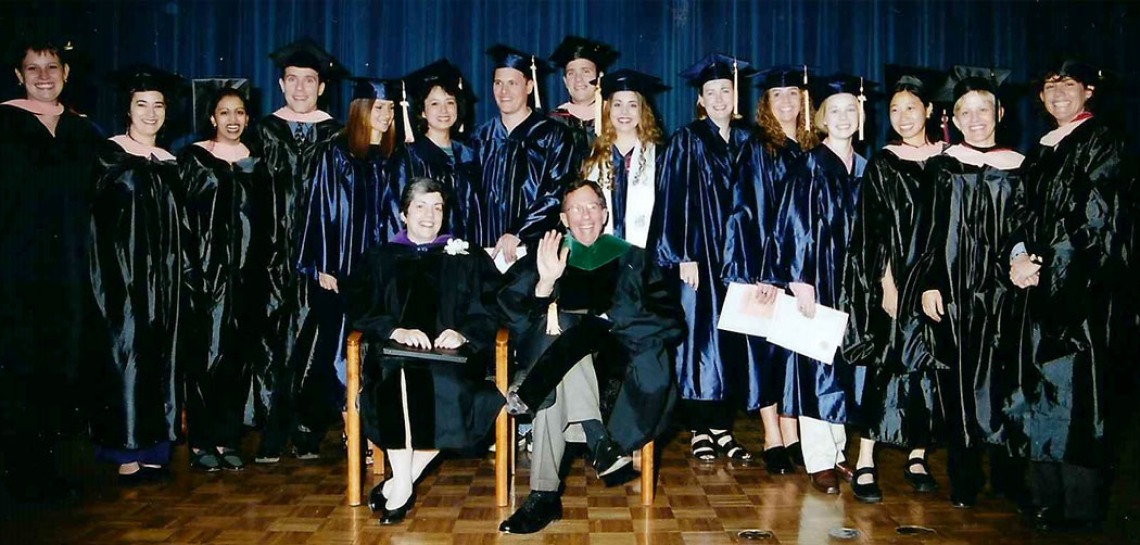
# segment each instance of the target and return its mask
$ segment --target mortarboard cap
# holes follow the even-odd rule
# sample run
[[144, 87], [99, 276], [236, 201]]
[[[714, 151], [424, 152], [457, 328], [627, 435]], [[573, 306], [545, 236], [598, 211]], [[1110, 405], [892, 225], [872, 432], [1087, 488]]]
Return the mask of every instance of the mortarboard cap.
[[493, 69], [510, 68], [520, 71], [525, 78], [534, 82], [533, 93], [536, 108], [542, 109], [538, 81], [540, 75], [549, 73], [550, 69], [549, 65], [542, 59], [501, 44], [497, 44], [487, 49], [486, 53], [490, 56], [493, 62]]
[[180, 76], [145, 64], [133, 64], [114, 71], [108, 76], [119, 91], [125, 94], [131, 94], [142, 91], [160, 91], [168, 103], [172, 102], [184, 89], [187, 81]]
[[859, 140], [864, 140], [864, 126], [866, 118], [865, 111], [865, 104], [872, 90], [877, 84], [862, 77], [848, 74], [836, 74], [818, 80], [816, 95], [817, 99], [821, 105], [827, 98], [839, 94], [850, 94], [856, 97], [859, 110], [859, 119], [858, 136]]
[[1011, 71], [1007, 69], [955, 65], [950, 70], [946, 81], [933, 100], [940, 102], [953, 103], [969, 91], [982, 90], [988, 91], [998, 96], [998, 90], [1010, 75]]
[[584, 59], [593, 62], [598, 72], [604, 72], [620, 54], [607, 44], [576, 36], [566, 36], [550, 57], [550, 61], [559, 67], [563, 68], [573, 60]]
[[925, 104], [929, 104], [942, 86], [947, 78], [946, 72], [927, 68], [889, 64], [884, 67], [885, 80], [890, 87], [890, 95], [888, 99], [896, 93], [903, 91], [908, 91], [916, 95]]
[[1061, 58], [1048, 66], [1034, 83], [1036, 88], [1040, 89], [1045, 82], [1054, 79], [1071, 78], [1087, 86], [1099, 84], [1103, 78], [1103, 72], [1088, 63], [1070, 58]]
[[729, 56], [714, 53], [705, 57], [679, 74], [683, 78], [688, 80], [689, 85], [701, 89], [707, 82], [722, 79], [732, 80], [734, 97], [733, 106], [733, 115], [738, 117], [739, 77], [753, 77], [756, 73], [748, 62]]
[[246, 78], [204, 78], [191, 80], [193, 122], [192, 129], [196, 135], [205, 133], [210, 125], [209, 119], [212, 114], [210, 110], [212, 104], [217, 95], [225, 89], [233, 89], [237, 91], [246, 105], [248, 112], [251, 86]]
[[317, 71], [322, 81], [340, 79], [349, 75], [348, 70], [332, 55], [309, 38], [305, 37], [279, 48], [268, 55], [281, 70], [290, 67], [308, 68]]
[[649, 97], [670, 88], [659, 78], [630, 69], [621, 69], [606, 75], [601, 84], [602, 95], [607, 98], [619, 91], [634, 91], [644, 96]]
[[803, 64], [795, 65], [786, 64], [773, 66], [757, 72], [758, 87], [765, 90], [774, 88], [795, 87], [807, 89], [812, 78], [816, 77], [818, 73], [815, 68]]
[[352, 99], [370, 99], [398, 102], [401, 97], [401, 83], [397, 80], [357, 77], [350, 80], [353, 82], [353, 92]]

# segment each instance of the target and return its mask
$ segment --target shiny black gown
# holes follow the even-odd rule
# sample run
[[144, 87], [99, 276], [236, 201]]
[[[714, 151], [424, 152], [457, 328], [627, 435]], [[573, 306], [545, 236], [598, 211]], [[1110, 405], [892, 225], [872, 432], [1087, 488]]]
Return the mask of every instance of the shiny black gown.
[[485, 248], [493, 247], [503, 234], [511, 233], [531, 245], [546, 232], [557, 227], [561, 200], [565, 185], [575, 177], [585, 150], [576, 144], [570, 130], [560, 122], [550, 119], [540, 112], [534, 110], [526, 119], [508, 133], [499, 115], [484, 123], [473, 133], [471, 143], [481, 168], [481, 178], [477, 188], [476, 202], [480, 212], [478, 221], [468, 234], [472, 243]]
[[[392, 242], [372, 249], [346, 284], [353, 327], [363, 332], [365, 345], [361, 405], [362, 423], [366, 437], [383, 448], [408, 448], [403, 417], [406, 396], [412, 449], [467, 449], [487, 437], [504, 401], [493, 382], [486, 380], [487, 365], [493, 353], [497, 322], [481, 297], [484, 279], [498, 275], [484, 251], [472, 246], [467, 255], [448, 255], [441, 244], [414, 245]], [[461, 333], [469, 342], [460, 350], [469, 357], [465, 363], [437, 362], [383, 356], [381, 351], [395, 328], [420, 329], [432, 340], [448, 328]], [[400, 369], [406, 376], [407, 396], [400, 390]]]
[[232, 164], [216, 157], [201, 146], [189, 145], [178, 156], [180, 178], [186, 193], [183, 204], [183, 217], [188, 226], [187, 257], [184, 284], [190, 307], [182, 314], [179, 341], [179, 359], [184, 375], [189, 441], [194, 448], [239, 447], [245, 408], [251, 385], [251, 371], [246, 356], [247, 336], [241, 319], [248, 292], [242, 280], [247, 271], [251, 239], [250, 204], [249, 197], [251, 186], [268, 183], [266, 173], [260, 159], [249, 157]]
[[1032, 149], [1023, 166], [1026, 192], [1027, 221], [1017, 234], [1029, 252], [1045, 259], [1038, 286], [1025, 290], [1028, 298], [1025, 326], [1021, 333], [1024, 399], [1013, 398], [1010, 407], [1019, 433], [1024, 433], [1024, 448], [1031, 461], [1062, 462], [1089, 467], [1102, 467], [1111, 459], [1109, 441], [1117, 419], [1127, 414], [1134, 394], [1137, 297], [1135, 260], [1136, 168], [1122, 136], [1095, 117], [1084, 122], [1054, 146], [1039, 144]]
[[452, 192], [449, 198], [447, 225], [445, 226], [455, 237], [466, 240], [475, 227], [480, 224], [480, 213], [477, 189], [480, 179], [479, 163], [473, 149], [465, 143], [455, 140], [451, 142], [451, 154], [447, 153], [425, 136], [420, 136], [415, 142], [407, 144], [394, 153], [389, 163], [387, 181], [392, 198], [387, 199], [386, 218], [386, 232], [393, 235], [403, 228], [399, 218], [400, 196], [410, 180], [416, 177], [426, 177], [440, 182]]
[[[813, 285], [817, 304], [834, 308], [839, 305], [848, 247], [858, 206], [866, 161], [856, 153], [850, 172], [841, 158], [822, 143], [808, 152], [788, 168], [785, 191], [777, 216], [767, 259], [769, 276], [783, 285], [795, 282]], [[858, 400], [866, 371], [844, 361], [841, 353], [836, 354], [831, 366], [798, 354], [786, 351], [786, 393], [780, 407], [783, 414], [808, 417], [833, 423], [855, 423], [859, 421]]]
[[[733, 212], [727, 224], [722, 278], [724, 282], [753, 284], [772, 280], [765, 277], [765, 258], [781, 200], [784, 193], [787, 168], [804, 154], [798, 143], [786, 136], [782, 147], [774, 153], [766, 148], [764, 138], [754, 133], [745, 144], [734, 176], [737, 181], [733, 189]], [[772, 406], [789, 394], [785, 369], [788, 356], [786, 349], [775, 345], [760, 337], [747, 336], [745, 349], [749, 364], [750, 383], [758, 385], [755, 404], [761, 407]]]
[[255, 422], [266, 426], [262, 439], [262, 454], [277, 454], [283, 449], [287, 433], [297, 434], [301, 428], [312, 431], [304, 448], [315, 448], [316, 434], [323, 434], [323, 427], [335, 417], [335, 408], [329, 405], [336, 394], [326, 388], [333, 369], [315, 368], [311, 356], [295, 350], [301, 327], [310, 310], [309, 292], [314, 285], [304, 280], [296, 267], [313, 176], [318, 159], [341, 128], [340, 123], [332, 119], [312, 124], [307, 138], [299, 142], [294, 136], [292, 124], [272, 114], [262, 119], [254, 128], [249, 146], [253, 155], [264, 160], [269, 176], [268, 183], [256, 185], [251, 192], [251, 230], [250, 275], [244, 280], [256, 298], [250, 301], [247, 319], [253, 344], [249, 357], [253, 372], [253, 409]]
[[[1017, 395], [1021, 364], [1010, 350], [1024, 309], [1024, 293], [1014, 292], [1008, 276], [1009, 242], [1013, 230], [1019, 223], [1017, 216], [1023, 194], [1021, 174], [1017, 168], [1004, 169], [986, 164], [976, 166], [946, 154], [930, 158], [923, 171], [928, 185], [927, 202], [921, 207], [914, 232], [918, 258], [900, 294], [900, 321], [913, 320], [917, 325], [902, 325], [923, 341], [915, 346], [908, 342], [906, 359], [913, 358], [918, 369], [937, 369], [939, 400], [945, 414], [945, 439], [954, 445], [971, 448], [984, 444], [1005, 445], [1009, 438], [1009, 425], [1004, 410], [1010, 397]], [[940, 290], [945, 312], [940, 323], [933, 322], [922, 313], [921, 293], [934, 289]], [[949, 153], [963, 144], [948, 147]]]
[[[849, 364], [868, 367], [861, 408], [869, 436], [877, 441], [909, 448], [923, 448], [930, 445], [938, 436], [943, 416], [939, 407], [934, 369], [919, 367], [914, 360], [903, 357], [904, 332], [899, 323], [882, 309], [883, 291], [881, 280], [889, 271], [899, 292], [917, 257], [913, 246], [918, 210], [927, 203], [923, 170], [926, 161], [905, 160], [885, 147], [870, 163], [865, 173], [862, 192], [849, 243], [841, 309], [849, 313], [849, 321], [843, 349], [844, 358]], [[911, 342], [922, 343], [921, 337]]]
[[688, 331], [676, 357], [676, 373], [682, 399], [698, 401], [721, 401], [733, 399], [750, 409], [759, 409], [759, 384], [750, 380], [749, 365], [743, 354], [744, 335], [719, 331], [716, 326], [727, 289], [721, 279], [727, 227], [733, 208], [733, 174], [742, 148], [749, 136], [745, 128], [731, 127], [728, 142], [720, 136], [718, 128], [711, 119], [696, 120], [674, 132], [658, 166], [658, 192], [647, 245], [651, 257], [679, 282], [679, 263], [696, 262], [699, 270], [699, 289], [695, 290], [682, 282], [679, 288]]
[[558, 108], [553, 110], [549, 113], [549, 117], [562, 123], [571, 129], [571, 133], [577, 148], [581, 150], [589, 150], [596, 136], [594, 132], [594, 120], [583, 120], [577, 117], [564, 108]]
[[176, 163], [131, 155], [109, 140], [100, 147], [97, 158], [90, 228], [90, 280], [100, 318], [92, 324], [100, 339], [85, 356], [83, 378], [90, 404], [92, 442], [99, 446], [119, 450], [142, 449], [175, 439], [180, 431], [181, 402], [177, 348], [180, 314], [188, 310], [183, 285], [185, 233], [181, 205], [182, 192]]
[[[586, 269], [574, 266], [572, 258], [550, 297], [538, 298], [533, 294], [538, 280], [536, 254], [527, 255], [509, 270], [497, 298], [518, 351], [519, 367], [527, 373], [518, 391], [531, 408], [539, 408], [572, 366], [591, 353], [599, 383], [603, 416], [611, 438], [626, 452], [632, 452], [665, 431], [677, 395], [672, 373], [674, 347], [683, 339], [684, 325], [675, 285], [643, 250], [606, 234], [590, 248], [605, 244], [625, 248], [597, 268]], [[546, 334], [548, 305], [553, 301], [557, 301], [561, 335]]]
[[87, 254], [90, 225], [91, 184], [95, 153], [104, 140], [88, 119], [67, 111], [60, 116], [54, 137], [34, 114], [17, 107], [0, 105], [0, 226], [0, 344], [0, 449], [5, 453], [6, 481], [29, 479], [28, 488], [42, 489], [54, 471], [51, 449], [59, 433], [79, 431], [84, 424], [79, 416], [76, 371], [82, 363], [84, 316], [91, 311]]

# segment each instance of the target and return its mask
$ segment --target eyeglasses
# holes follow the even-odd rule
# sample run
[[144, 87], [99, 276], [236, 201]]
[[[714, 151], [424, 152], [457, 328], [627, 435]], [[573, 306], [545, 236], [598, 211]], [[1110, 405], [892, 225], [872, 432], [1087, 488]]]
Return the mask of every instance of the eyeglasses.
[[565, 212], [569, 215], [573, 215], [592, 214], [605, 209], [605, 204], [598, 201], [582, 205], [575, 205], [567, 208]]

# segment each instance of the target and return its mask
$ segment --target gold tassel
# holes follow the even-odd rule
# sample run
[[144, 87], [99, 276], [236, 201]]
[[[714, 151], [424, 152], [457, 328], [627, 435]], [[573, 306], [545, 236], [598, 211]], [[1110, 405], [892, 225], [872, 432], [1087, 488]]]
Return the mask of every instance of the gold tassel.
[[864, 82], [863, 77], [860, 77], [860, 83], [858, 101], [859, 105], [858, 120], [859, 125], [858, 128], [858, 137], [859, 141], [864, 141], [864, 135], [865, 106], [866, 98], [864, 91]]
[[402, 89], [402, 99], [400, 103], [402, 110], [402, 119], [405, 132], [405, 143], [413, 143], [415, 140], [410, 120], [409, 107], [409, 103], [407, 99], [406, 86], [406, 82], [401, 81]]
[[739, 110], [738, 81], [738, 65], [737, 60], [735, 57], [733, 60], [733, 119], [740, 119]]
[[596, 87], [594, 93], [594, 113], [593, 128], [596, 136], [601, 136], [602, 130], [602, 122], [603, 102], [601, 89], [604, 72], [600, 72], [597, 79]]
[[[461, 92], [463, 89], [463, 79], [459, 77], [458, 84], [458, 88]], [[465, 125], [462, 121], [458, 131], [461, 134], [463, 134], [465, 130]]]
[[803, 70], [803, 102], [802, 113], [804, 117], [804, 128], [805, 132], [811, 132], [811, 127], [810, 111], [811, 101], [808, 86], [808, 70], [805, 63]]
[[530, 67], [531, 77], [533, 84], [533, 92], [536, 109], [542, 109], [538, 78], [538, 71], [534, 56], [532, 54], [532, 61]]
[[558, 307], [556, 302], [553, 302], [548, 305], [547, 314], [546, 333], [549, 335], [560, 335], [562, 331], [559, 324], [558, 315]]

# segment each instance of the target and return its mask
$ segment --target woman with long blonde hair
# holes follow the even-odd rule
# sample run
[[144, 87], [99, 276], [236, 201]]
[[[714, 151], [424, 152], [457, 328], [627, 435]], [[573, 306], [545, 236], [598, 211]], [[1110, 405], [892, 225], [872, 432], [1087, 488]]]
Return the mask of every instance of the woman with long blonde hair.
[[658, 78], [627, 69], [605, 76], [601, 84], [604, 97], [601, 134], [594, 140], [590, 155], [583, 164], [582, 177], [597, 182], [603, 189], [612, 218], [606, 225], [606, 233], [614, 235], [640, 247], [645, 246], [654, 204], [656, 181], [656, 145], [661, 139], [661, 131], [646, 97], [666, 88]]

